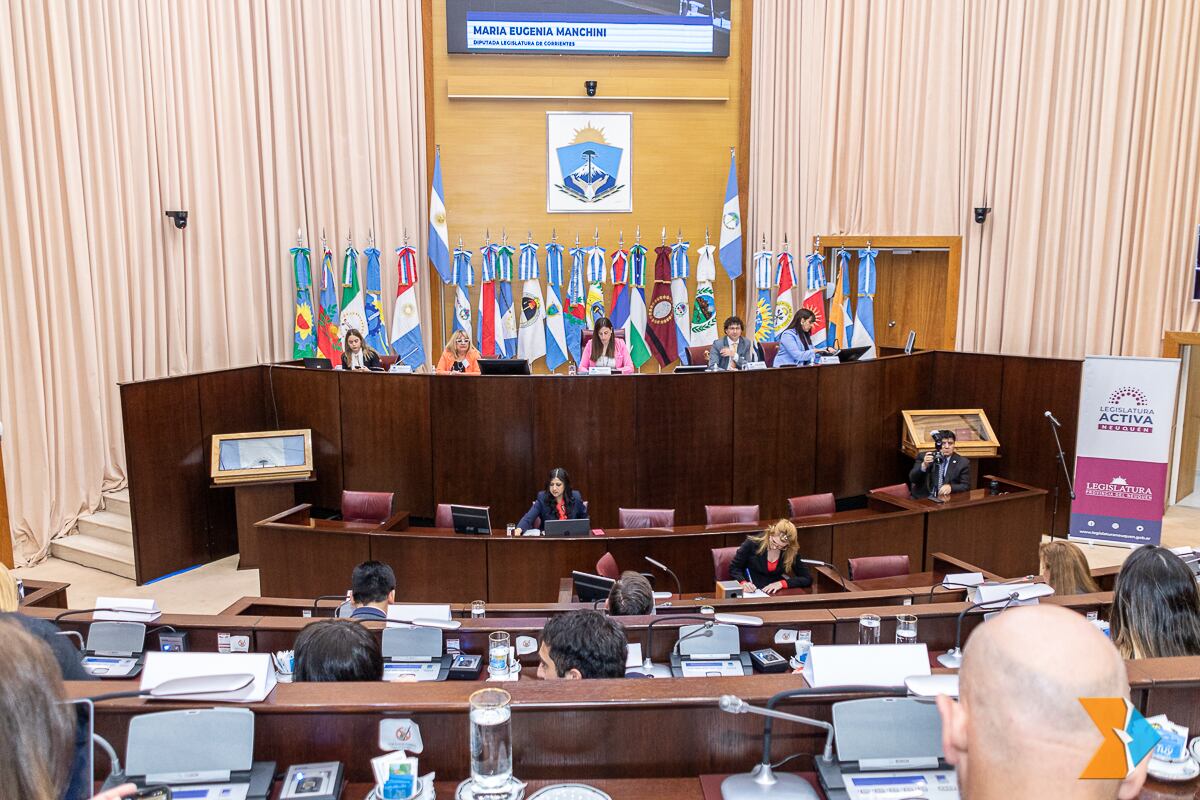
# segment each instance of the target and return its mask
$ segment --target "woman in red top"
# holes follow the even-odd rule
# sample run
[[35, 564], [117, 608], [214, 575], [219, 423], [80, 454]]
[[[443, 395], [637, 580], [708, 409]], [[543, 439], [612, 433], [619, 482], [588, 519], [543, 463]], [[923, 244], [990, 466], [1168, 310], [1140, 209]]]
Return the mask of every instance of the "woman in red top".
[[572, 489], [569, 476], [563, 468], [555, 468], [551, 472], [544, 491], [540, 492], [528, 511], [517, 524], [515, 533], [520, 536], [524, 530], [535, 528], [535, 521], [540, 519], [543, 524], [547, 520], [588, 519], [588, 511], [580, 493]]
[[799, 546], [796, 527], [789, 520], [782, 519], [768, 527], [760, 534], [748, 537], [739, 547], [731, 562], [730, 569], [731, 577], [741, 582], [747, 592], [756, 588], [770, 595], [787, 588], [806, 588], [812, 585], [811, 574], [805, 565], [798, 562]]

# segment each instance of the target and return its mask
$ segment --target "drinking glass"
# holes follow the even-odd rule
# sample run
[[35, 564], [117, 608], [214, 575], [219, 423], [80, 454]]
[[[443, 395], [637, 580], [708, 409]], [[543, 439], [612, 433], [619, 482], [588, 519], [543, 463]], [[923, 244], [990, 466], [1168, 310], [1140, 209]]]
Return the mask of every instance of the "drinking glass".
[[510, 644], [510, 635], [506, 632], [499, 631], [489, 634], [489, 672], [498, 675], [508, 674], [509, 669], [508, 659]]
[[481, 600], [471, 601], [470, 607], [471, 617], [473, 619], [484, 618], [486, 615], [486, 602]]
[[908, 614], [901, 614], [896, 616], [896, 625], [895, 644], [914, 644], [917, 640], [918, 620], [916, 616]]
[[880, 640], [881, 617], [875, 614], [863, 614], [859, 616], [859, 644], [878, 644]]
[[511, 697], [508, 692], [497, 688], [488, 688], [472, 693], [469, 698], [471, 777], [474, 786], [479, 789], [497, 789], [508, 785], [512, 778]]

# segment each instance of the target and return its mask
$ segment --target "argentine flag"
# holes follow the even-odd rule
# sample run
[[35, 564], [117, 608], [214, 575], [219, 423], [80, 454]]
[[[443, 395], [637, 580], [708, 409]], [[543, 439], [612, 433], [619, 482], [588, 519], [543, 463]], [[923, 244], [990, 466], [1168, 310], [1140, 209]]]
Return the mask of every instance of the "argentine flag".
[[418, 292], [416, 287], [418, 276], [416, 249], [406, 246], [396, 250], [398, 258], [397, 266], [399, 279], [396, 300], [393, 313], [393, 325], [391, 335], [391, 346], [399, 360], [415, 370], [425, 364], [426, 357], [420, 325]]
[[742, 222], [740, 213], [735, 156], [731, 147], [731, 158], [721, 222], [721, 232], [719, 246], [720, 263], [731, 280], [742, 274]]
[[678, 242], [671, 246], [671, 289], [674, 321], [676, 332], [676, 343], [679, 363], [684, 364], [690, 363], [687, 349], [690, 343], [689, 300], [686, 280], [691, 272], [687, 256], [690, 242]]
[[875, 328], [873, 314], [873, 299], [876, 292], [876, 258], [878, 251], [869, 247], [858, 251], [859, 262], [857, 307], [852, 337], [852, 346], [856, 347], [865, 346], [869, 348], [861, 358], [876, 358]]
[[454, 314], [452, 331], [462, 330], [470, 336], [472, 329], [472, 314], [469, 295], [469, 287], [474, 284], [474, 272], [471, 265], [472, 252], [463, 248], [456, 248], [454, 252], [454, 282], [456, 287], [455, 291]]
[[539, 277], [539, 267], [537, 257], [538, 245], [531, 242], [520, 244], [519, 269], [519, 277], [523, 281], [521, 309], [518, 315], [519, 323], [517, 356], [532, 363], [546, 354], [545, 307]]
[[546, 244], [547, 290], [545, 312], [545, 353], [547, 367], [552, 371], [568, 361], [561, 288], [563, 276], [563, 247], [556, 243]]
[[430, 216], [428, 254], [431, 261], [444, 283], [450, 283], [452, 279], [448, 231], [440, 160], [440, 148], [438, 148], [435, 157], [434, 173], [429, 208]]

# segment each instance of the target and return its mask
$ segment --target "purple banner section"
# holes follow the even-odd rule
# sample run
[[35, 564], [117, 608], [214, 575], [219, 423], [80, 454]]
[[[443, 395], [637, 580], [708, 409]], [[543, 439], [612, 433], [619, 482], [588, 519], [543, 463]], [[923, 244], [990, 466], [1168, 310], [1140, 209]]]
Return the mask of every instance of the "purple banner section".
[[1160, 539], [1164, 492], [1167, 475], [1167, 464], [1117, 459], [1094, 458], [1079, 456], [1076, 465], [1076, 499], [1072, 506], [1070, 535], [1129, 544], [1158, 544]]

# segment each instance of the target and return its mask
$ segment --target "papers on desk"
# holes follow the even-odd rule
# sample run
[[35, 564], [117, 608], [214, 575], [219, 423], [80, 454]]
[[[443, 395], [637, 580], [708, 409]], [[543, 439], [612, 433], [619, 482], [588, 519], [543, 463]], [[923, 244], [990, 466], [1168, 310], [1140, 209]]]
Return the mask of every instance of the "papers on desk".
[[895, 644], [855, 645], [813, 645], [806, 663], [803, 674], [809, 685], [814, 688], [842, 685], [864, 685], [888, 687], [904, 686], [910, 676], [931, 675], [927, 648], [924, 643], [899, 645]]
[[[150, 651], [146, 653], [145, 665], [141, 675], [140, 691], [150, 691], [165, 682], [188, 678], [212, 678], [216, 679], [248, 676], [253, 679], [243, 688], [231, 691], [218, 691], [181, 695], [180, 699], [191, 701], [260, 702], [272, 692], [277, 680], [271, 655], [264, 653], [242, 653], [230, 654], [191, 652], [178, 653]], [[170, 699], [170, 695], [161, 695], [159, 699]]]
[[984, 582], [984, 575], [980, 572], [973, 572], [969, 573], [955, 573], [947, 574], [944, 578], [942, 584], [943, 588], [959, 588], [963, 586], [977, 586]]
[[756, 587], [749, 589], [744, 589], [742, 596], [744, 598], [765, 598], [770, 596]]
[[682, 677], [706, 677], [743, 676], [745, 672], [739, 659], [696, 660], [689, 659], [681, 661]]
[[451, 620], [451, 604], [419, 604], [405, 603], [403, 604], [389, 604], [387, 611], [387, 618], [394, 621], [409, 622], [416, 619], [445, 620]]
[[627, 652], [627, 657], [625, 665], [627, 669], [632, 668], [641, 667], [643, 659], [642, 651], [640, 642], [628, 643]]
[[138, 598], [104, 597], [96, 597], [94, 607], [98, 609], [113, 609], [93, 611], [93, 620], [118, 621], [151, 622], [161, 617], [162, 613], [158, 608], [154, 598]]

